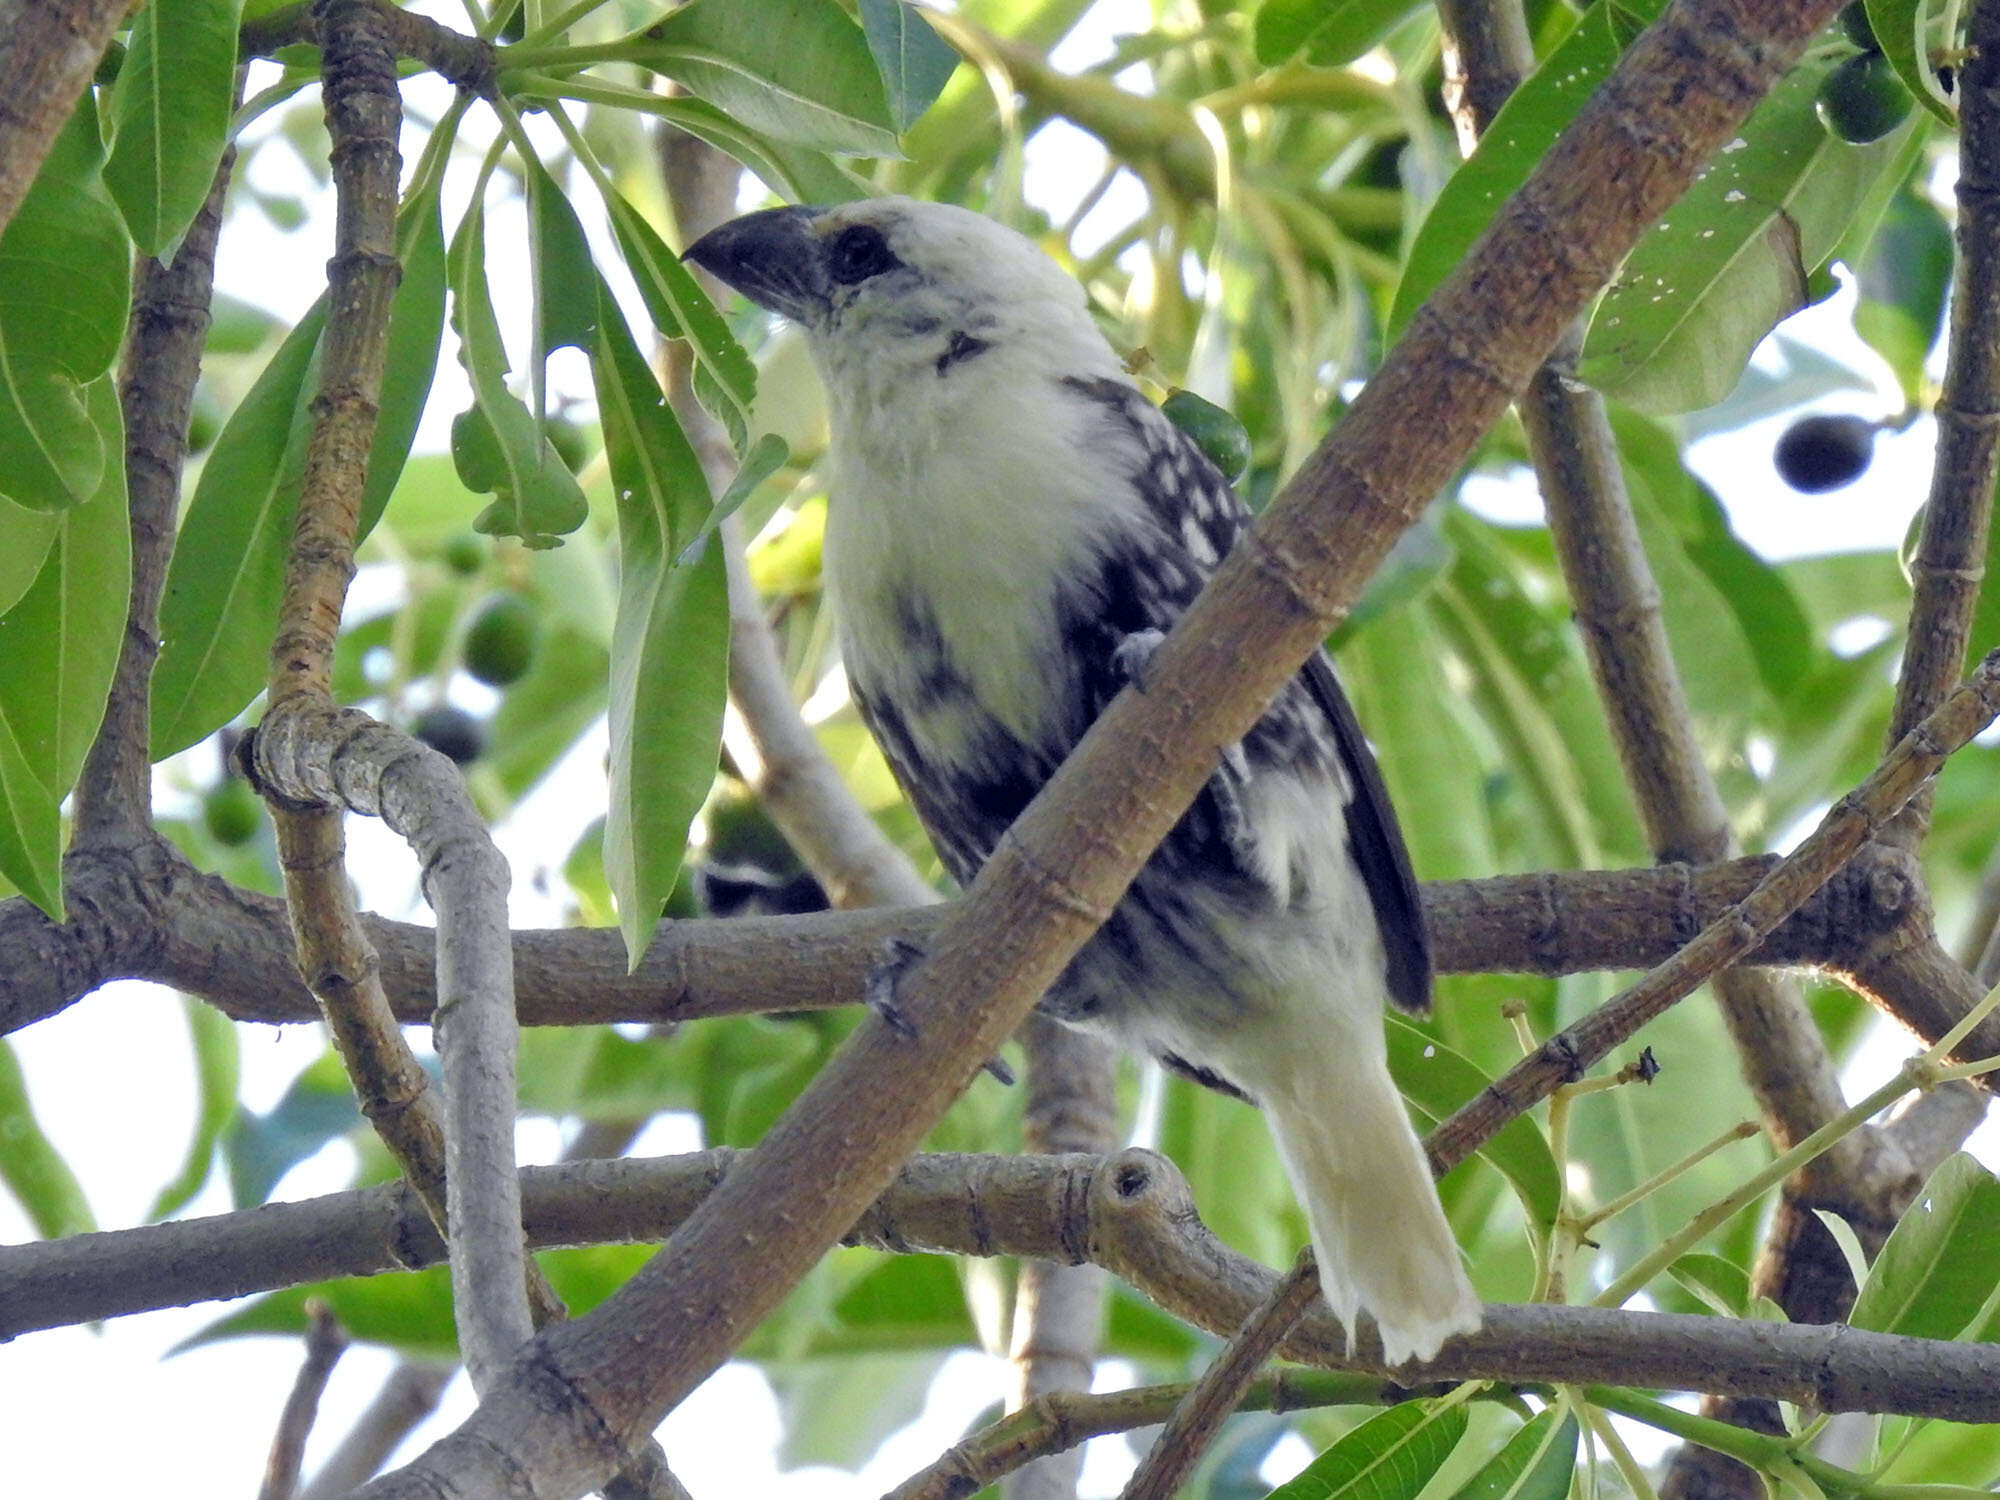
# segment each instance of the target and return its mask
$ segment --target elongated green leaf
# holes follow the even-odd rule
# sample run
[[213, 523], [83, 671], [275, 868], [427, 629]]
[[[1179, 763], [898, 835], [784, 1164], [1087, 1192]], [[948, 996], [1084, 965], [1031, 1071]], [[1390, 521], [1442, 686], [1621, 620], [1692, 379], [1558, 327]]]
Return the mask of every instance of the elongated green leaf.
[[1337, 67], [1353, 62], [1377, 43], [1412, 7], [1408, 0], [1265, 0], [1255, 15], [1254, 40], [1258, 61], [1270, 67], [1301, 53], [1314, 65]]
[[[130, 582], [130, 543], [123, 463], [107, 466], [90, 501], [65, 513], [32, 584], [0, 621], [0, 780], [6, 803], [0, 814], [9, 831], [0, 834], [0, 871], [54, 918], [61, 919], [57, 809], [74, 784], [102, 716], [123, 637]], [[122, 420], [113, 378], [105, 375], [85, 388], [84, 395], [97, 437], [110, 452], [122, 452]]]
[[240, 712], [260, 690], [268, 672], [269, 647], [282, 593], [285, 555], [293, 529], [309, 431], [311, 394], [317, 387], [317, 349], [325, 313], [324, 300], [314, 305], [280, 346], [224, 426], [201, 472], [171, 557], [161, 608], [161, 652], [154, 676], [151, 705], [151, 755], [158, 760], [198, 742]]
[[1668, 1275], [1719, 1316], [1744, 1317], [1751, 1298], [1749, 1274], [1745, 1268], [1723, 1257], [1707, 1252], [1692, 1252], [1679, 1258], [1668, 1267]]
[[1411, 245], [1389, 319], [1390, 338], [1399, 337], [1413, 313], [1459, 263], [1504, 201], [1524, 182], [1577, 111], [1610, 72], [1621, 52], [1610, 4], [1595, 6], [1577, 23], [1575, 30], [1506, 101], [1470, 156], [1458, 167], [1436, 199]]
[[1452, 1500], [1563, 1500], [1575, 1468], [1580, 1425], [1574, 1415], [1557, 1407], [1544, 1410], [1520, 1428], [1478, 1474], [1455, 1493]]
[[48, 511], [28, 510], [0, 497], [0, 615], [4, 615], [30, 586], [39, 570], [60, 524], [58, 513]]
[[88, 91], [51, 148], [40, 174], [0, 239], [0, 494], [29, 509], [56, 510], [83, 503], [96, 493], [105, 468], [116, 465], [118, 450], [107, 450], [81, 389], [109, 369], [123, 337], [129, 280], [129, 248], [115, 212], [103, 194], [97, 113]]
[[1908, 189], [1893, 199], [1858, 271], [1860, 299], [1854, 315], [1855, 329], [1890, 364], [1912, 405], [1923, 397], [1926, 360], [1939, 335], [1955, 253], [1950, 226], [1934, 203]]
[[182, 1002], [194, 1053], [198, 1106], [194, 1128], [182, 1166], [156, 1197], [146, 1216], [155, 1220], [165, 1218], [186, 1204], [205, 1184], [214, 1164], [217, 1145], [236, 1116], [240, 1050], [234, 1021], [203, 1002], [184, 996]]
[[136, 244], [147, 255], [161, 256], [183, 234], [210, 189], [227, 139], [242, 0], [151, 0], [134, 18], [130, 43], [110, 101], [112, 147], [104, 178]]
[[[1491, 1080], [1477, 1065], [1402, 1018], [1391, 1015], [1386, 1022], [1391, 1075], [1425, 1127], [1433, 1125], [1482, 1092]], [[1540, 1129], [1526, 1116], [1517, 1116], [1480, 1148], [1479, 1156], [1501, 1173], [1515, 1189], [1531, 1229], [1539, 1240], [1552, 1228], [1561, 1203], [1561, 1174]]]
[[529, 409], [507, 386], [508, 361], [485, 274], [483, 203], [473, 202], [451, 245], [452, 321], [460, 340], [460, 358], [472, 384], [475, 405], [453, 421], [451, 452], [461, 478], [473, 490], [494, 494], [494, 501], [474, 519], [474, 528], [488, 534], [515, 536], [534, 549], [552, 547], [586, 520], [589, 508], [581, 489]]
[[1960, 1152], [1937, 1168], [1886, 1242], [1856, 1300], [1851, 1319], [1854, 1326], [1880, 1332], [1941, 1339], [1993, 1337], [1993, 1328], [1971, 1326], [1992, 1298], [2000, 1275], [1991, 1251], [2000, 1241], [2000, 1182], [1970, 1155]]
[[636, 969], [678, 875], [687, 829], [714, 779], [726, 681], [727, 629], [726, 585], [719, 548], [692, 565], [675, 565], [678, 545], [710, 507], [700, 464], [608, 293], [600, 288], [599, 345], [593, 369], [617, 503], [620, 541], [619, 600], [612, 649], [610, 713], [611, 801], [605, 837], [606, 873], [617, 902], [630, 963]]
[[10, 1044], [0, 1038], [0, 1177], [42, 1237], [51, 1239], [94, 1230], [95, 1222], [83, 1190], [61, 1155], [42, 1130], [34, 1114], [19, 1061]]
[[1733, 388], [1756, 345], [1782, 318], [1808, 303], [1808, 276], [1829, 254], [1882, 174], [1905, 148], [1909, 124], [1867, 147], [1848, 144], [1826, 130], [1815, 112], [1815, 96], [1826, 69], [1806, 65], [1787, 74], [1695, 184], [1633, 252], [1593, 316], [1579, 369], [1582, 379], [1645, 411], [1689, 411], [1719, 401]]
[[1467, 1415], [1462, 1403], [1439, 1411], [1418, 1400], [1394, 1407], [1362, 1423], [1321, 1454], [1302, 1474], [1270, 1493], [1266, 1500], [1414, 1500], [1450, 1455], [1467, 1428]]
[[752, 408], [756, 395], [756, 368], [686, 268], [624, 197], [611, 193], [604, 202], [617, 243], [659, 333], [688, 342], [695, 364], [694, 390], [702, 405], [723, 423], [739, 455], [748, 443]]
[[[156, 760], [198, 742], [247, 707], [264, 684], [305, 464], [326, 304], [323, 297], [300, 319], [225, 424], [205, 462], [170, 561], [161, 614], [162, 653], [152, 682], [151, 753]], [[360, 533], [364, 537], [380, 517], [403, 469], [434, 377], [443, 321], [444, 261], [442, 229], [434, 183], [431, 191], [405, 205], [398, 219], [398, 252], [405, 269], [391, 308], [381, 404], [361, 506]]]
[[1941, 123], [1956, 130], [1958, 122], [1954, 107], [1942, 94], [1934, 74], [1925, 60], [1928, 48], [1924, 38], [1926, 4], [1921, 0], [1865, 0], [1865, 8], [1871, 28], [1883, 53], [1905, 86]]
[[959, 55], [945, 43], [907, 0], [861, 0], [860, 13], [863, 29], [883, 81], [895, 130], [905, 132], [934, 102], [957, 67]]
[[778, 139], [840, 153], [879, 156], [897, 154], [896, 125], [866, 37], [834, 0], [694, 0], [661, 19], [646, 34], [654, 43], [636, 50], [633, 59], [675, 80], [749, 127]]

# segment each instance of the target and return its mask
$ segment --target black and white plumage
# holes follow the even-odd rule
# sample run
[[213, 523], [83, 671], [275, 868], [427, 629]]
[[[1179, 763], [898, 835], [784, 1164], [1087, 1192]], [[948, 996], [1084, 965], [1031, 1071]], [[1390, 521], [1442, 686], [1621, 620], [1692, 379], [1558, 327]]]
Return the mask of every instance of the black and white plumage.
[[[1090, 317], [1082, 288], [1028, 240], [966, 209], [881, 198], [829, 210], [783, 209], [745, 216], [701, 239], [688, 258], [803, 327], [830, 400], [832, 474], [823, 568], [854, 700], [954, 876], [966, 883], [1105, 706], [1132, 679], [1248, 525], [1247, 511], [1212, 465], [1139, 391]], [[1328, 1302], [1351, 1328], [1357, 1310], [1374, 1315], [1389, 1362], [1433, 1355], [1445, 1337], [1477, 1327], [1480, 1312], [1385, 1060], [1382, 1007], [1427, 1008], [1432, 972], [1414, 877], [1374, 760], [1324, 653], [1316, 655], [1230, 753], [1103, 926], [1041, 1003], [1061, 1020], [1101, 1030], [1186, 1076], [1258, 1103], [1308, 1214]]]

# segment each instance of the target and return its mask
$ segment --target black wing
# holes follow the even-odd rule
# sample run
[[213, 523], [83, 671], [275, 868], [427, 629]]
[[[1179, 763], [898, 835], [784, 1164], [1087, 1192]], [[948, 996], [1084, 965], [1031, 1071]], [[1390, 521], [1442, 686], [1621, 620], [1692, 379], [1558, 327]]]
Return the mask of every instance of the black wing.
[[1418, 884], [1399, 825], [1376, 760], [1324, 650], [1309, 659], [1300, 676], [1332, 726], [1341, 765], [1353, 790], [1345, 815], [1350, 850], [1368, 889], [1385, 945], [1389, 997], [1403, 1010], [1419, 1015], [1429, 1012], [1434, 970]]
[[[1079, 623], [1069, 647], [1085, 662], [1102, 662], [1091, 688], [1093, 718], [1123, 684], [1103, 655], [1123, 635], [1142, 628], [1170, 629], [1213, 569], [1187, 552], [1186, 527], [1191, 523], [1206, 539], [1212, 557], [1226, 556], [1249, 524], [1248, 511], [1197, 446], [1134, 388], [1119, 382], [1070, 380], [1071, 388], [1096, 401], [1133, 429], [1147, 458], [1134, 477], [1161, 531], [1136, 558], [1107, 557], [1091, 619]], [[1406, 1012], [1423, 1013], [1430, 1007], [1433, 971], [1427, 930], [1411, 861], [1375, 758], [1324, 650], [1315, 654], [1243, 742], [1252, 765], [1325, 758], [1324, 731], [1330, 727], [1333, 753], [1353, 794], [1345, 813], [1350, 851], [1369, 893], [1383, 939], [1389, 997]], [[1211, 794], [1205, 789], [1189, 813], [1193, 833], [1215, 825]]]

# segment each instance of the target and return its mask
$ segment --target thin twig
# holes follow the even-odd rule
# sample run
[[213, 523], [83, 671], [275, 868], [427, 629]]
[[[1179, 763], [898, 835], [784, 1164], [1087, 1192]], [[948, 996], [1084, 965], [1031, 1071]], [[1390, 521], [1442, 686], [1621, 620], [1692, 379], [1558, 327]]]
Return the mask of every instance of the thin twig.
[[[457, 87], [484, 98], [495, 98], [497, 76], [495, 47], [487, 40], [457, 31], [385, 0], [368, 0], [378, 11], [380, 31], [398, 56], [416, 59]], [[320, 42], [321, 23], [314, 0], [298, 0], [244, 23], [238, 36], [241, 57], [270, 56], [289, 45]]]
[[258, 1500], [293, 1500], [298, 1484], [305, 1446], [316, 1419], [319, 1403], [334, 1367], [348, 1345], [348, 1337], [327, 1303], [314, 1297], [306, 1305], [305, 1355], [275, 1432]]
[[406, 1360], [398, 1363], [381, 1385], [372, 1401], [300, 1494], [300, 1500], [336, 1500], [372, 1477], [415, 1428], [435, 1411], [456, 1368], [452, 1364]]

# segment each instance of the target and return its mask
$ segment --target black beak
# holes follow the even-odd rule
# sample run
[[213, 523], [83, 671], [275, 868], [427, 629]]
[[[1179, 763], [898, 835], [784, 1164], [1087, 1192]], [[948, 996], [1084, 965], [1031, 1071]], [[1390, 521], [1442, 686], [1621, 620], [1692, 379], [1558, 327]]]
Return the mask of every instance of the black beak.
[[814, 207], [785, 207], [745, 215], [717, 227], [688, 247], [682, 256], [759, 305], [806, 324], [816, 323], [827, 308], [829, 284], [823, 254], [811, 221], [824, 210]]

